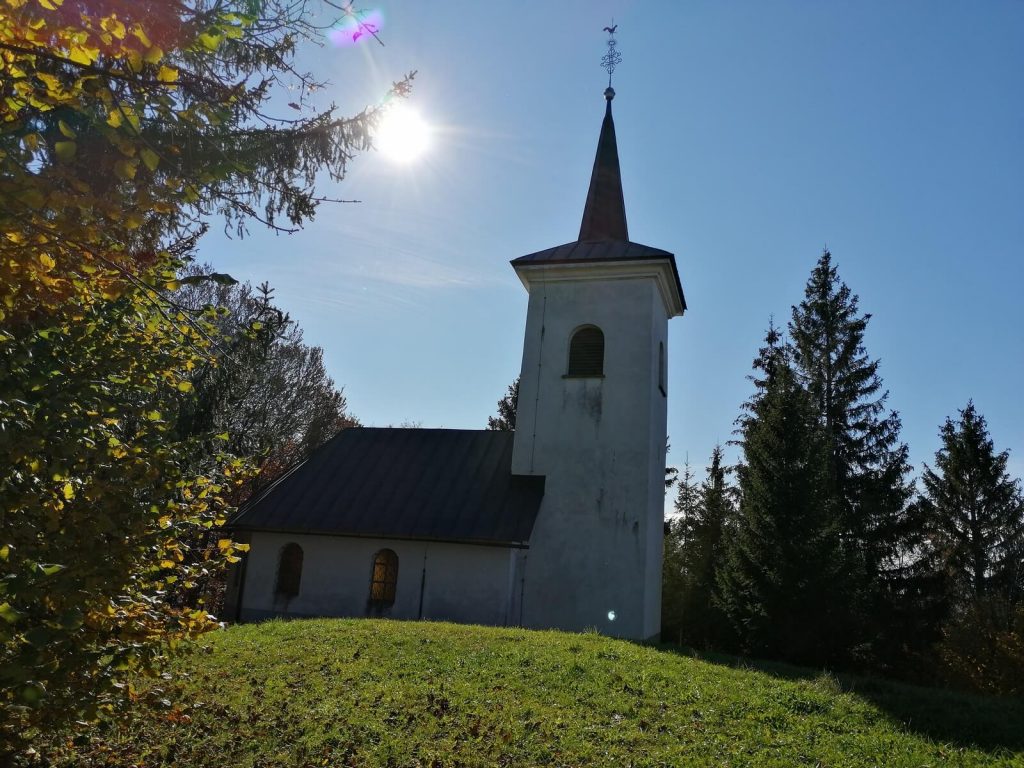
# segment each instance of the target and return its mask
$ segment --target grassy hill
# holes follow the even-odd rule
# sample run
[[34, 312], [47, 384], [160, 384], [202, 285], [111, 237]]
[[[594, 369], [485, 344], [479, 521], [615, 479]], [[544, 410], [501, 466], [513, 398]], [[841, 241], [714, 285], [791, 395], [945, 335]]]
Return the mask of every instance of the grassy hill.
[[842, 679], [793, 668], [762, 670], [735, 667], [598, 636], [420, 623], [359, 620], [310, 620], [236, 627], [209, 637], [197, 651], [176, 663], [177, 682], [152, 684], [127, 722], [108, 730], [98, 742], [73, 749], [70, 737], [55, 739], [47, 758], [59, 765], [219, 766], [562, 766], [927, 766], [1024, 765], [1024, 703], [972, 697], [862, 679]]

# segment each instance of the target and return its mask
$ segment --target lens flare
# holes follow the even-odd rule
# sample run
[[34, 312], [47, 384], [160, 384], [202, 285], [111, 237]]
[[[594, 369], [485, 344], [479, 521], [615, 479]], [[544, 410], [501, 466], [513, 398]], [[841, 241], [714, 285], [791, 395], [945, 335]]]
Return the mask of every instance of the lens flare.
[[430, 147], [432, 136], [431, 128], [416, 111], [402, 104], [393, 104], [387, 111], [373, 135], [373, 145], [388, 159], [398, 163], [408, 163], [418, 158]]
[[614, 621], [616, 618], [616, 611], [612, 610], [608, 612], [607, 616], [609, 621]]
[[333, 44], [339, 47], [349, 47], [365, 41], [374, 39], [374, 35], [380, 32], [384, 23], [383, 13], [377, 9], [367, 11], [353, 12], [349, 14], [327, 33], [327, 37]]

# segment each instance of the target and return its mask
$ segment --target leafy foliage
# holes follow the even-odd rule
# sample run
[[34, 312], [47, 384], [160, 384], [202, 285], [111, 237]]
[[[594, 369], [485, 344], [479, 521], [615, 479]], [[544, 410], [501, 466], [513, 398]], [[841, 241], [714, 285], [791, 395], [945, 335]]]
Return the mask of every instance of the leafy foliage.
[[[3, 619], [0, 631], [3, 656], [3, 704], [25, 715], [54, 715], [59, 710], [89, 719], [123, 677], [122, 668], [156, 663], [162, 649], [153, 641], [193, 634], [209, 624], [205, 611], [166, 610], [159, 597], [174, 581], [189, 585], [203, 569], [231, 556], [232, 542], [223, 539], [213, 562], [184, 564], [183, 539], [224, 522], [225, 494], [244, 473], [242, 462], [222, 453], [206, 453], [199, 463], [194, 442], [171, 439], [171, 416], [184, 394], [179, 390], [189, 357], [171, 329], [146, 328], [145, 301], [135, 293], [91, 310], [81, 322], [63, 316], [41, 336], [15, 336], [4, 348], [3, 402], [6, 408], [2, 449], [6, 470], [3, 481]], [[102, 695], [93, 700], [83, 691]]]
[[497, 407], [498, 411], [496, 416], [489, 416], [487, 422], [487, 429], [492, 430], [514, 431], [516, 427], [516, 419], [519, 391], [519, 376], [509, 385], [506, 393], [498, 402]]
[[[218, 443], [233, 455], [244, 458], [255, 471], [233, 489], [228, 501], [237, 506], [309, 455], [341, 429], [359, 424], [347, 411], [347, 400], [325, 371], [322, 349], [304, 344], [302, 329], [274, 304], [272, 289], [266, 283], [255, 289], [246, 282], [194, 280], [211, 272], [212, 267], [191, 265], [178, 280], [182, 285], [174, 299], [191, 312], [215, 310], [217, 354], [191, 371], [192, 396], [183, 401], [175, 421], [175, 437], [199, 441], [198, 462]], [[203, 577], [169, 592], [166, 599], [221, 615], [226, 584], [224, 572], [205, 570]], [[182, 543], [186, 560], [208, 560], [207, 552], [214, 551], [220, 534], [211, 530]]]
[[943, 628], [943, 635], [935, 650], [935, 660], [939, 668], [934, 676], [946, 685], [991, 694], [1019, 697], [1024, 693], [1024, 603], [1015, 603], [996, 596], [976, 599]]
[[[176, 426], [180, 435], [224, 434], [229, 452], [252, 459], [260, 472], [243, 489], [243, 496], [274, 481], [286, 469], [305, 458], [340, 430], [359, 423], [348, 411], [347, 400], [325, 371], [322, 348], [306, 345], [301, 327], [274, 304], [273, 291], [266, 283], [254, 289], [250, 284], [220, 284], [205, 281], [183, 287], [176, 295], [176, 301], [196, 312], [212, 306], [217, 312], [219, 355], [193, 370], [190, 380], [196, 395], [185, 402]], [[209, 273], [211, 268], [191, 266], [184, 279]]]
[[[311, 109], [308, 94], [318, 85], [291, 65], [297, 41], [315, 33], [305, 1], [5, 0], [0, 20], [0, 402], [0, 559], [0, 741], [9, 746], [27, 728], [70, 717], [92, 718], [124, 696], [131, 667], [153, 668], [170, 645], [213, 625], [206, 612], [173, 606], [162, 598], [171, 583], [183, 584], [235, 557], [232, 541], [222, 538], [201, 562], [186, 561], [180, 543], [223, 522], [229, 495], [248, 470], [209, 436], [179, 435], [174, 420], [194, 389], [193, 378], [218, 352], [212, 315], [191, 313], [174, 299], [179, 274], [210, 214], [220, 214], [239, 232], [251, 218], [285, 230], [313, 216], [319, 201], [312, 184], [319, 169], [340, 180], [353, 153], [368, 146], [376, 111], [345, 119]], [[277, 87], [295, 87], [301, 116], [283, 121], [266, 114], [263, 106]], [[407, 79], [394, 87], [399, 96], [409, 88]]]

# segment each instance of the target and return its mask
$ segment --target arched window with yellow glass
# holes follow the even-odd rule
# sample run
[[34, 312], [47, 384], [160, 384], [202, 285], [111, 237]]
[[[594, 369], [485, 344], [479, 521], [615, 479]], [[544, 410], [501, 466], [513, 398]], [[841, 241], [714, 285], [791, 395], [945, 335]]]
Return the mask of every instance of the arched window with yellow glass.
[[381, 549], [375, 556], [373, 563], [370, 591], [370, 603], [379, 606], [389, 606], [394, 603], [396, 594], [398, 570], [398, 555], [390, 549]]

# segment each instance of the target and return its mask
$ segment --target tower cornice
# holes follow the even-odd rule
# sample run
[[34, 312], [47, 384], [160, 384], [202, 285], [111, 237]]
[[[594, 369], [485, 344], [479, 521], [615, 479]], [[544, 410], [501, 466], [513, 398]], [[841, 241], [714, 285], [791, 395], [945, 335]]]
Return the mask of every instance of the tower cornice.
[[544, 261], [524, 262], [517, 260], [511, 262], [528, 293], [534, 284], [567, 281], [653, 279], [657, 286], [667, 317], [671, 318], [684, 315], [686, 306], [679, 283], [673, 255], [666, 253], [667, 258], [584, 261], [566, 261], [556, 262]]

